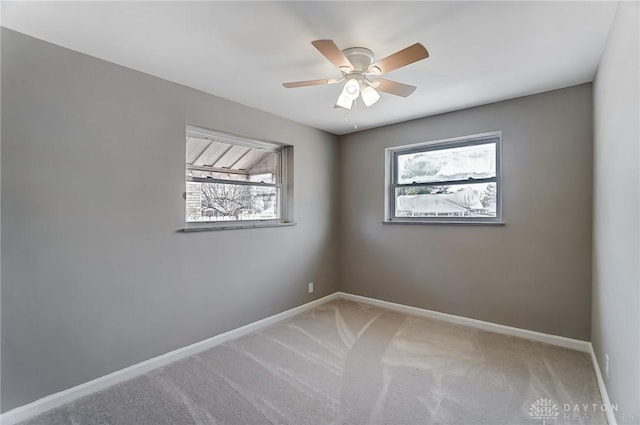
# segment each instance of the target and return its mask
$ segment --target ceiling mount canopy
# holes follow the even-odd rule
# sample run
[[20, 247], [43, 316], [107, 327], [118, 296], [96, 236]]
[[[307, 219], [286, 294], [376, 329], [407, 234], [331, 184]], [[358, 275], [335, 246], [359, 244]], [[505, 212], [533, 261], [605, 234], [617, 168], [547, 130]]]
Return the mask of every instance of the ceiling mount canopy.
[[406, 97], [415, 91], [416, 87], [376, 77], [429, 57], [427, 49], [418, 42], [393, 54], [375, 62], [373, 52], [367, 48], [355, 47], [340, 50], [332, 40], [315, 40], [311, 44], [343, 73], [341, 78], [311, 80], [283, 83], [285, 88], [293, 88], [345, 82], [334, 107], [350, 109], [359, 96], [367, 107], [376, 103], [380, 98], [379, 91], [399, 96]]

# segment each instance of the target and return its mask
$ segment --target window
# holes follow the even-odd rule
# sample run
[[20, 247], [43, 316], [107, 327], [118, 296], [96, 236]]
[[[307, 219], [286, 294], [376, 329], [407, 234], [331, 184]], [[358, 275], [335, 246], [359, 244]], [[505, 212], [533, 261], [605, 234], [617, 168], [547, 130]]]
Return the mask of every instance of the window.
[[501, 132], [494, 132], [485, 134], [390, 148], [386, 149], [386, 179], [387, 183], [385, 221], [403, 223], [501, 223], [501, 213], [500, 154]]
[[291, 147], [268, 142], [254, 140], [208, 130], [188, 126], [186, 134], [186, 221], [187, 229], [249, 227], [274, 225], [287, 223], [292, 216], [287, 204], [288, 180], [288, 163], [291, 158]]

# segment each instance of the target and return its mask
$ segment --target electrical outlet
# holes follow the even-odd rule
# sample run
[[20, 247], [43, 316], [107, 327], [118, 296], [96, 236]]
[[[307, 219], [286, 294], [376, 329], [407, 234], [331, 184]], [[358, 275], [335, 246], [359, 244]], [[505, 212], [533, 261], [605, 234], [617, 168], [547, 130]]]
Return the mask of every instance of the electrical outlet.
[[314, 291], [314, 283], [312, 282], [311, 281], [308, 285], [308, 291], [309, 293], [313, 293]]
[[609, 354], [605, 354], [605, 374], [607, 381], [609, 378], [609, 373], [610, 359], [608, 355]]

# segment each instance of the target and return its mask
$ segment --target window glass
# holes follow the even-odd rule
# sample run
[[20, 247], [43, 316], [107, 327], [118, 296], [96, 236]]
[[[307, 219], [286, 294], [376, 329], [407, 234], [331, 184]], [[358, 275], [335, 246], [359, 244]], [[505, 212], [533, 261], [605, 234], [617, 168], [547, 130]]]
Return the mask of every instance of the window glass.
[[399, 184], [412, 183], [420, 183], [489, 178], [496, 176], [496, 143], [483, 144], [430, 150], [398, 155], [397, 179]]
[[284, 186], [282, 180], [284, 162], [283, 153], [286, 147], [265, 142], [250, 140], [215, 132], [191, 130], [188, 127], [186, 143], [186, 223], [206, 223], [250, 221], [283, 221], [282, 207]]
[[479, 184], [455, 184], [436, 186], [417, 186], [396, 188], [396, 216], [401, 217], [496, 217], [496, 183], [481, 183]]
[[388, 148], [386, 152], [387, 180], [385, 220], [389, 222], [493, 222], [501, 222], [501, 185], [499, 172], [501, 132], [480, 135]]
[[187, 182], [187, 222], [204, 222], [250, 220], [271, 220], [279, 218], [279, 202], [278, 191], [277, 187], [241, 185], [218, 183]]

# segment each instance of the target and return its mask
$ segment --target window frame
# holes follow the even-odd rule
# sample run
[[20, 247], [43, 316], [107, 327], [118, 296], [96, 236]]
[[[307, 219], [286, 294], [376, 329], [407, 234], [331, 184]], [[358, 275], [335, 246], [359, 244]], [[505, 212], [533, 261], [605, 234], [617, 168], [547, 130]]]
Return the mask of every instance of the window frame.
[[[185, 134], [185, 141], [190, 137], [212, 140], [232, 145], [253, 148], [277, 153], [276, 183], [253, 182], [238, 180], [233, 180], [187, 176], [186, 172], [188, 168], [186, 157], [184, 161], [185, 202], [183, 210], [184, 218], [184, 226], [183, 231], [187, 232], [194, 231], [240, 229], [267, 227], [287, 226], [294, 225], [293, 218], [293, 182], [292, 178], [293, 160], [293, 147], [285, 144], [251, 138], [220, 131], [207, 129], [187, 124]], [[188, 181], [203, 183], [215, 183], [245, 186], [268, 187], [274, 187], [278, 189], [278, 217], [271, 219], [229, 220], [193, 222], [188, 222], [186, 200], [186, 185]]]
[[[385, 148], [385, 174], [384, 219], [383, 223], [394, 224], [503, 224], [502, 201], [502, 130], [484, 133], [417, 143]], [[444, 184], [461, 184], [472, 183], [496, 183], [496, 217], [490, 217], [402, 217], [396, 216], [396, 188], [401, 187], [440, 186]], [[495, 143], [496, 161], [496, 176], [492, 178], [465, 180], [455, 180], [421, 183], [401, 184], [397, 182], [398, 156], [415, 153], [442, 150], [460, 147], [479, 145], [489, 143]]]

